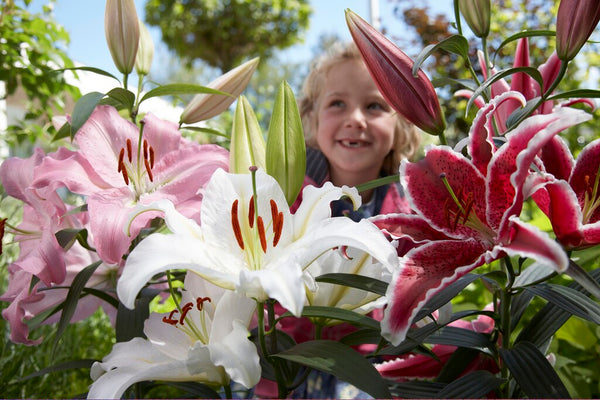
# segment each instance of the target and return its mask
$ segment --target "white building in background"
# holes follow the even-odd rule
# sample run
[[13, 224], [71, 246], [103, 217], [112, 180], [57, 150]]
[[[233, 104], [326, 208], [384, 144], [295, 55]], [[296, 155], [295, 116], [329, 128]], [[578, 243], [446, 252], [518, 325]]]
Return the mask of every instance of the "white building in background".
[[[6, 92], [5, 82], [0, 81], [0, 163], [9, 156], [9, 150], [5, 137], [8, 126], [15, 125], [24, 118], [26, 111], [26, 105], [27, 99], [24, 92], [19, 89], [12, 95], [5, 98]], [[106, 93], [121, 84], [116, 80], [106, 76], [87, 71], [78, 70], [76, 79], [74, 74], [67, 72], [64, 77], [68, 83], [79, 88], [82, 95], [95, 91], [97, 92]], [[140, 106], [140, 113], [145, 113], [150, 112], [156, 115], [162, 119], [178, 123], [180, 115], [183, 111], [183, 107], [175, 107], [169, 102], [159, 97], [153, 97], [143, 102]], [[65, 113], [70, 114], [74, 105], [74, 101], [65, 101]], [[129, 86], [130, 91], [137, 94], [137, 88]]]

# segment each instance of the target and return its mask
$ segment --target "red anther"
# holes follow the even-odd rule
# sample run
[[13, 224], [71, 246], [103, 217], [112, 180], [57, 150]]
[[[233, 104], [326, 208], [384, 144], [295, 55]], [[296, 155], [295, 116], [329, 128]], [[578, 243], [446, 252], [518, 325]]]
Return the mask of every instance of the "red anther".
[[123, 148], [122, 147], [119, 154], [118, 167], [118, 172], [122, 172], [120, 171], [124, 168], [123, 163], [125, 149]]
[[276, 202], [272, 199], [270, 201], [270, 205], [272, 218], [274, 225], [278, 214], [278, 210]]
[[127, 186], [128, 184], [129, 186], [129, 181], [128, 174], [125, 167], [123, 165], [123, 169], [122, 167], [121, 172], [123, 176], [124, 180]]
[[264, 225], [262, 217], [259, 216], [257, 219], [257, 225], [259, 236], [260, 241], [263, 252], [266, 253], [267, 249], [267, 244]]
[[203, 309], [203, 303], [207, 301], [209, 302], [213, 302], [212, 301], [210, 297], [202, 297], [204, 298], [198, 297], [197, 300], [197, 307], [199, 311], [202, 311]]
[[273, 221], [274, 238], [273, 239], [273, 247], [275, 247], [278, 243], [281, 237], [283, 226], [283, 213], [279, 212]]
[[244, 249], [244, 244], [240, 226], [238, 216], [238, 201], [237, 199], [233, 202], [231, 212], [231, 221], [234, 234], [239, 246], [243, 251]]
[[127, 147], [127, 152], [128, 160], [131, 164], [133, 158], [132, 155], [132, 143], [130, 139], [127, 139], [126, 143]]
[[147, 140], [144, 139], [143, 144], [143, 157], [146, 161], [148, 158], [148, 144]]
[[184, 325], [184, 321], [187, 314], [193, 307], [194, 306], [192, 302], [188, 302], [183, 306], [182, 311], [181, 318], [180, 316], [179, 323], [182, 325]]
[[167, 318], [167, 316], [163, 317], [162, 321], [165, 323], [172, 325], [176, 325], [179, 321], [178, 320], [173, 318], [174, 314], [179, 312], [177, 311], [179, 310], [175, 309], [174, 310], [173, 309]]
[[151, 168], [147, 159], [144, 159], [144, 164], [150, 181], [153, 182], [153, 175], [151, 171]]
[[150, 162], [150, 167], [152, 168], [154, 167], [155, 155], [153, 147], [150, 146], [149, 148]]
[[255, 210], [254, 197], [253, 195], [250, 199], [249, 203], [248, 220], [250, 228], [253, 228], [254, 224], [255, 214]]

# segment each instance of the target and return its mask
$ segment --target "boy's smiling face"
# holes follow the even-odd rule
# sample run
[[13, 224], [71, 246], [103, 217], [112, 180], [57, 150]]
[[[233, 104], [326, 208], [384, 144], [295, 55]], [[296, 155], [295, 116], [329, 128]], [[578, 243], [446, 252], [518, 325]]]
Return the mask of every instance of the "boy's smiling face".
[[330, 166], [330, 178], [335, 185], [357, 185], [379, 177], [384, 158], [393, 148], [395, 127], [397, 118], [394, 112], [381, 95], [363, 62], [359, 60], [348, 60], [334, 66], [328, 72], [318, 100], [316, 112], [317, 124], [316, 139], [320, 149], [328, 159]]

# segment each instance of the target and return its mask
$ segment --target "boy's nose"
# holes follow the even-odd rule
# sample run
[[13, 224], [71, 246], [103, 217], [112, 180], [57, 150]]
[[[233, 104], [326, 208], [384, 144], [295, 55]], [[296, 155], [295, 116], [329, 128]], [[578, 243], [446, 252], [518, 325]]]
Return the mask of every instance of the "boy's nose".
[[364, 112], [359, 108], [355, 108], [350, 110], [347, 116], [346, 125], [349, 127], [362, 128], [366, 128], [366, 118]]

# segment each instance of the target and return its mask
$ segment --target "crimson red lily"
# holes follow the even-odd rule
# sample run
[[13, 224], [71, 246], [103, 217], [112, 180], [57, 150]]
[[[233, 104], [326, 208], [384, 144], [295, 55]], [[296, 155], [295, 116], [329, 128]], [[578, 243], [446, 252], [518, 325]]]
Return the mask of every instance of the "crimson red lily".
[[534, 199], [540, 208], [549, 218], [558, 241], [567, 249], [580, 249], [600, 243], [600, 198], [599, 193], [600, 139], [595, 140], [586, 146], [579, 154], [575, 161], [566, 143], [557, 137], [542, 151], [542, 159], [548, 172], [552, 174], [549, 182], [541, 189], [534, 194]]
[[[478, 156], [478, 164], [446, 146], [429, 147], [423, 160], [416, 163], [403, 161], [399, 172], [415, 215], [400, 214], [377, 217], [372, 221], [395, 238], [408, 238], [419, 245], [412, 248], [400, 259], [401, 267], [395, 274], [386, 294], [388, 302], [382, 323], [382, 335], [395, 345], [403, 341], [416, 315], [431, 297], [462, 276], [480, 266], [506, 256], [521, 255], [554, 267], [558, 271], [564, 271], [568, 265], [568, 259], [562, 248], [545, 233], [518, 218], [525, 198], [529, 195], [528, 179], [531, 165], [540, 149], [559, 132], [568, 127], [589, 119], [590, 115], [580, 110], [561, 108], [550, 114], [532, 116], [506, 135], [507, 143], [487, 157]], [[473, 127], [481, 126], [480, 122], [488, 117], [482, 109], [474, 122]], [[430, 225], [436, 231], [418, 229], [424, 224]]]

